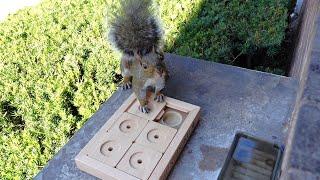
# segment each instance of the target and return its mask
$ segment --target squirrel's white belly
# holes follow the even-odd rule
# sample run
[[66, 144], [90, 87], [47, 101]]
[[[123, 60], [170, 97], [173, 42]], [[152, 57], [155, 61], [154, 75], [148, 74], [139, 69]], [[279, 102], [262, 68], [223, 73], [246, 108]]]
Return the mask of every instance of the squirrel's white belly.
[[160, 90], [164, 88], [165, 84], [165, 82], [164, 78], [160, 77], [155, 77], [157, 78], [151, 78], [147, 79], [147, 80], [144, 85], [144, 88], [150, 87], [148, 86], [154, 87], [157, 89], [155, 90]]

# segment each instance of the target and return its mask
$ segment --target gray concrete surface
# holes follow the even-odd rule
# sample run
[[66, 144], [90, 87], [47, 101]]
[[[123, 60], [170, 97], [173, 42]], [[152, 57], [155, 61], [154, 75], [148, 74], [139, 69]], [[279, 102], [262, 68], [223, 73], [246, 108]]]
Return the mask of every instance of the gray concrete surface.
[[[171, 97], [197, 105], [201, 107], [201, 112], [200, 121], [198, 125], [179, 158], [168, 179], [183, 180], [193, 179], [197, 180], [216, 179], [220, 171], [229, 148], [234, 136], [237, 131], [243, 131], [256, 136], [272, 141], [283, 144], [288, 131], [288, 122], [291, 115], [296, 95], [297, 81], [290, 78], [259, 72], [234, 67], [210, 62], [167, 54], [166, 59], [171, 74], [171, 78], [167, 85], [167, 95]], [[95, 179], [94, 177], [80, 171], [75, 165], [74, 158], [77, 154], [124, 101], [132, 91], [117, 91], [112, 96], [88, 121], [54, 157], [34, 179], [69, 179]]]
[[312, 48], [313, 43], [313, 39], [315, 32], [315, 25], [316, 25], [315, 21], [320, 4], [318, 0], [310, 0], [308, 1], [304, 1], [298, 20], [299, 21], [295, 37], [294, 38], [295, 46], [294, 44], [294, 49], [289, 76], [296, 78], [299, 80], [300, 87], [304, 86], [305, 77], [307, 68], [309, 64], [310, 52]]
[[315, 30], [315, 35], [312, 39], [313, 43], [309, 52], [308, 66], [306, 66], [303, 86], [301, 89], [301, 96], [297, 102], [297, 112], [295, 117], [293, 117], [293, 123], [294, 125], [288, 141], [288, 146], [283, 168], [284, 169], [283, 178], [289, 180], [293, 179], [320, 180], [320, 138], [319, 134], [320, 126], [320, 7], [318, 7]]

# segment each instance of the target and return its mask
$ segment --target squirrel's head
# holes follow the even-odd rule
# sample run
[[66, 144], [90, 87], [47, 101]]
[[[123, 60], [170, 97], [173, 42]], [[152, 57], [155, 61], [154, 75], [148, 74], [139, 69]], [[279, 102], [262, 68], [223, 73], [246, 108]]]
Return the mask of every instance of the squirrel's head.
[[162, 52], [159, 50], [157, 50], [153, 47], [149, 49], [140, 50], [133, 52], [135, 58], [138, 62], [144, 72], [144, 74], [150, 77], [158, 76], [159, 77], [166, 77], [167, 75], [166, 69], [164, 61], [164, 57], [163, 52]]

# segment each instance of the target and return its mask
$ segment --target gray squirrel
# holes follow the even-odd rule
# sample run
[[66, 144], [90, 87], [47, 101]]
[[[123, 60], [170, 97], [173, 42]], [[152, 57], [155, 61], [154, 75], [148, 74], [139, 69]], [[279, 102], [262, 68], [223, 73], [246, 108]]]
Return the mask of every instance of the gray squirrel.
[[142, 113], [147, 113], [151, 110], [148, 107], [147, 91], [152, 87], [155, 92], [155, 101], [160, 102], [164, 102], [164, 96], [162, 92], [165, 86], [165, 83], [168, 77], [168, 72], [164, 61], [163, 42], [162, 44], [163, 36], [162, 29], [152, 7], [152, 0], [123, 0], [119, 3], [121, 4], [121, 9], [115, 16], [115, 17], [111, 23], [109, 34], [109, 38], [113, 46], [120, 51], [122, 55], [120, 67], [123, 80], [121, 85], [122, 89], [128, 89], [132, 88], [140, 104], [139, 109]]

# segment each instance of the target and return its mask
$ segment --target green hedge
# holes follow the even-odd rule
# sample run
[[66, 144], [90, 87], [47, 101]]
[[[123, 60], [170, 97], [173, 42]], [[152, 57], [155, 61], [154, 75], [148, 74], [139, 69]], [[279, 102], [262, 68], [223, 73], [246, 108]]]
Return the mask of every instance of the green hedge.
[[[109, 44], [105, 41], [103, 24], [106, 6], [109, 11], [116, 11], [111, 7], [112, 0], [46, 0], [37, 6], [21, 10], [0, 23], [0, 168], [1, 179], [31, 179], [46, 163], [68, 140], [115, 90], [114, 76], [119, 70], [119, 55], [113, 52]], [[260, 0], [261, 4], [254, 1], [239, 4], [235, 1], [177, 0], [156, 0], [160, 7], [159, 12], [166, 30], [166, 49], [170, 52], [227, 63], [232, 59], [233, 53], [241, 51], [245, 47], [243, 53], [247, 53], [247, 49], [263, 47], [277, 47], [283, 38], [286, 25], [286, 1], [268, 1]], [[258, 16], [251, 15], [253, 10], [257, 10]], [[238, 31], [237, 29], [245, 30], [247, 28], [251, 31]], [[237, 22], [238, 17], [243, 19]], [[252, 22], [247, 25], [242, 23]]]
[[[263, 50], [267, 52], [266, 55], [274, 61], [283, 61], [275, 58], [281, 50], [281, 44], [285, 37], [285, 31], [288, 25], [287, 23], [289, 4], [289, 0], [251, 0], [247, 1], [237, 0], [201, 0], [199, 11], [194, 13], [187, 23], [182, 23], [180, 35], [175, 41], [174, 45], [169, 47], [169, 51], [179, 54], [229, 64], [234, 64], [238, 57], [242, 55], [247, 55], [252, 56]], [[268, 71], [267, 68], [259, 70]]]

